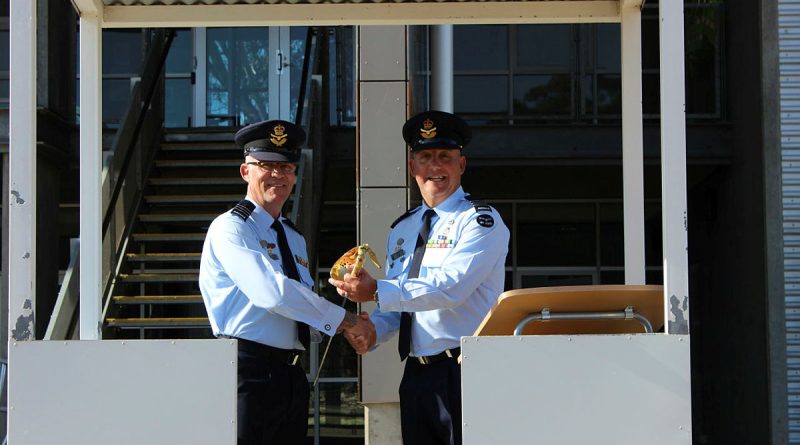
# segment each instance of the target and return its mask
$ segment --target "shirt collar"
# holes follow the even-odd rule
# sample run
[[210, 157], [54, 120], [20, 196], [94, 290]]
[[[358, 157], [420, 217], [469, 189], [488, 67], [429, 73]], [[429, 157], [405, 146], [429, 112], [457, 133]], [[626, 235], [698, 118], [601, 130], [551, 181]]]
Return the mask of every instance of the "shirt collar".
[[[258, 227], [270, 228], [275, 220], [264, 208], [257, 204], [251, 199], [248, 197], [245, 198], [256, 206], [251, 214], [251, 216]], [[278, 218], [280, 221], [282, 214]]]
[[[459, 203], [464, 200], [466, 194], [460, 185], [459, 188], [437, 206], [433, 209], [437, 214], [437, 216], [441, 216], [442, 213], [451, 213], [457, 211], [459, 207]], [[423, 201], [422, 206], [421, 216], [426, 210], [431, 209]]]

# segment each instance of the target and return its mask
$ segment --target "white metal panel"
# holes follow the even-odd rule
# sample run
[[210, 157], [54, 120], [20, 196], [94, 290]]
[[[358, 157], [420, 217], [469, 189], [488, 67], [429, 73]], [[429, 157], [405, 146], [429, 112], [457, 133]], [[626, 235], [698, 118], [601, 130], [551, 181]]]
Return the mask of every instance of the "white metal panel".
[[12, 415], [9, 422], [9, 444], [47, 444], [80, 445], [104, 443], [119, 445], [164, 444], [236, 444], [236, 428], [237, 348], [234, 340], [148, 340], [144, 341], [59, 341], [13, 342], [8, 350], [13, 364], [9, 374], [10, 388], [8, 406]]
[[788, 416], [789, 444], [800, 444], [800, 0], [779, 0], [779, 51], [781, 123], [782, 179], [783, 183], [782, 198], [783, 202], [784, 276], [787, 356], [787, 392], [789, 409]]
[[362, 26], [359, 30], [359, 81], [406, 81], [406, 76], [406, 28], [402, 26]]
[[391, 82], [360, 82], [359, 95], [359, 177], [360, 187], [407, 187], [407, 150], [402, 135], [402, 127], [406, 119], [406, 81], [393, 81]]
[[691, 443], [690, 349], [688, 336], [652, 334], [616, 335], [462, 337], [463, 445], [519, 444], [679, 445]]
[[79, 217], [81, 246], [80, 263], [80, 338], [84, 340], [95, 340], [100, 338], [101, 301], [102, 295], [102, 197], [102, 68], [102, 29], [98, 17], [85, 14], [80, 19], [80, 182], [79, 187], [80, 213]]
[[[390, 224], [406, 210], [408, 199], [408, 189], [399, 187], [362, 189], [360, 192], [359, 227], [359, 242], [371, 244], [382, 262], [386, 257], [386, 241]], [[362, 401], [368, 403], [399, 402], [398, 390], [403, 371], [403, 364], [400, 360], [397, 350], [397, 336], [395, 335], [392, 339], [363, 356], [361, 369]], [[361, 309], [370, 312], [375, 308], [375, 303], [363, 303]], [[365, 266], [373, 273], [372, 265], [365, 261]], [[376, 276], [383, 277], [384, 270]]]
[[26, 0], [12, 0], [10, 4], [10, 99], [11, 107], [9, 121], [10, 150], [9, 157], [9, 293], [9, 340], [33, 340], [35, 336], [36, 250], [36, 107], [37, 103], [36, 88], [36, 1]]
[[666, 332], [670, 334], [689, 334], [688, 259], [686, 153], [685, 92], [683, 2], [660, 2], [659, 13], [660, 59], [661, 165], [663, 264]]

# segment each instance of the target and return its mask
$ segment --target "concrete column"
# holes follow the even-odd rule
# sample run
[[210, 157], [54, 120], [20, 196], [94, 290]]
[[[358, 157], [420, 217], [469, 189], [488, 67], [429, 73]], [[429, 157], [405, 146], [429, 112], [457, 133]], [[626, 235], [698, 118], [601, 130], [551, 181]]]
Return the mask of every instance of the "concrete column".
[[449, 112], [453, 112], [454, 108], [453, 81], [453, 25], [437, 25], [431, 27], [431, 109]]
[[[386, 239], [391, 222], [407, 210], [409, 198], [407, 163], [407, 149], [402, 138], [402, 128], [407, 112], [406, 28], [402, 26], [363, 26], [358, 28], [358, 72], [359, 94], [358, 135], [358, 229], [359, 243], [369, 243], [381, 258], [386, 258]], [[403, 368], [398, 356], [395, 337], [394, 341], [382, 345], [362, 357], [361, 375], [362, 401], [365, 405], [366, 443], [373, 445], [400, 444], [399, 405], [398, 390]], [[362, 310], [372, 311], [374, 304], [362, 304]], [[369, 272], [376, 276], [383, 276], [373, 268]]]

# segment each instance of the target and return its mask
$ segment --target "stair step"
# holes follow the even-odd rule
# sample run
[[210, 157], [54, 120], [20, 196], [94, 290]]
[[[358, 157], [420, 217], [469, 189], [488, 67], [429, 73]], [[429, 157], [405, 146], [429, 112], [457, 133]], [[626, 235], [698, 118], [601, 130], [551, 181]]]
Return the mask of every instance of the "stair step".
[[181, 261], [200, 261], [201, 253], [147, 253], [143, 254], [137, 253], [130, 253], [125, 255], [128, 261], [141, 262], [158, 262]]
[[156, 282], [190, 282], [197, 281], [199, 277], [199, 273], [144, 273], [140, 274], [118, 274], [118, 282], [129, 283]]
[[160, 177], [150, 178], [149, 181], [152, 185], [161, 186], [182, 186], [213, 185], [243, 185], [244, 181], [238, 175], [233, 177], [179, 177], [175, 178], [171, 177]]
[[140, 214], [138, 217], [140, 221], [145, 222], [210, 222], [220, 214], [218, 213], [202, 213], [192, 214], [189, 213], [185, 214]]
[[242, 164], [241, 160], [229, 160], [207, 159], [187, 159], [185, 160], [156, 160], [155, 165], [160, 168], [170, 168], [193, 167], [237, 167]]
[[177, 304], [198, 303], [202, 303], [202, 295], [158, 295], [156, 296], [114, 296], [113, 299], [115, 303], [122, 305], [151, 304]]
[[131, 235], [133, 240], [139, 242], [155, 242], [178, 241], [204, 241], [206, 234], [204, 233], [135, 233]]
[[145, 196], [145, 200], [149, 203], [154, 204], [168, 204], [191, 203], [221, 203], [221, 202], [234, 204], [241, 200], [241, 194], [230, 194], [228, 195], [149, 195]]
[[207, 317], [187, 317], [185, 318], [109, 318], [105, 320], [108, 327], [129, 328], [210, 328], [209, 322]]

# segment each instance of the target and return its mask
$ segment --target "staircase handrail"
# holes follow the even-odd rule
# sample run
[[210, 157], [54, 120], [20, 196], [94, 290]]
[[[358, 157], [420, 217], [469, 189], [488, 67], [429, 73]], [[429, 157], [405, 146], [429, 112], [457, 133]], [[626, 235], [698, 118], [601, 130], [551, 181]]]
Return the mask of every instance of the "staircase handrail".
[[[146, 180], [162, 135], [164, 115], [164, 68], [175, 31], [167, 29], [159, 29], [153, 32], [150, 46], [143, 66], [141, 78], [134, 89], [134, 93], [123, 123], [116, 135], [112, 146], [113, 157], [108, 169], [107, 180], [102, 190], [108, 191], [108, 204], [104, 206], [103, 232], [103, 319], [106, 316], [114, 283], [113, 279], [119, 271], [130, 234], [137, 216]], [[138, 162], [131, 162], [135, 157]]]
[[[299, 225], [305, 234], [311, 264], [316, 265], [316, 242], [319, 230], [318, 225], [322, 199], [322, 181], [325, 138], [322, 135], [323, 120], [321, 114], [325, 112], [325, 108], [322, 104], [321, 75], [315, 74], [326, 53], [325, 49], [327, 32], [327, 27], [309, 27], [307, 32], [303, 67], [298, 98], [298, 105], [295, 117], [295, 123], [303, 128], [308, 136], [306, 146], [315, 150], [304, 149], [301, 164], [303, 179], [299, 177], [293, 193], [292, 206], [289, 213], [292, 220]], [[300, 199], [304, 195], [306, 199]]]
[[[112, 288], [112, 278], [119, 267], [121, 256], [136, 215], [144, 185], [142, 179], [149, 169], [155, 150], [155, 144], [163, 127], [163, 102], [164, 66], [175, 32], [171, 30], [159, 29], [152, 34], [148, 51], [141, 72], [140, 81], [134, 86], [127, 111], [112, 143], [111, 160], [104, 170], [102, 179], [103, 209], [102, 239], [103, 243], [103, 294], [104, 300]], [[79, 243], [75, 241], [69, 267], [62, 283], [58, 298], [45, 335], [46, 339], [57, 340], [66, 339], [74, 328], [79, 300]], [[121, 224], [115, 224], [118, 211], [122, 212]], [[154, 106], [154, 99], [160, 99], [160, 103]], [[137, 163], [130, 162], [135, 158], [139, 159]], [[121, 196], [123, 206], [119, 207]]]

